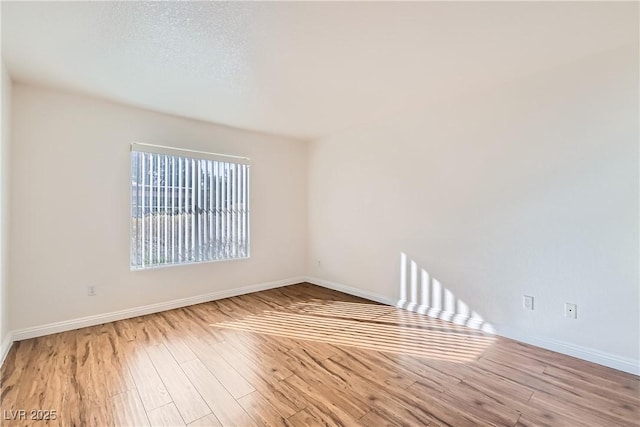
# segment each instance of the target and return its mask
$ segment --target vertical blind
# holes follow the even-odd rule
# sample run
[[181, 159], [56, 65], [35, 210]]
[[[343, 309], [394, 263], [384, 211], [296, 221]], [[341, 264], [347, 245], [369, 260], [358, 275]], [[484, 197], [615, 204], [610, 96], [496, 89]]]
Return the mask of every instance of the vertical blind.
[[249, 257], [249, 161], [245, 158], [134, 143], [131, 150], [131, 269], [140, 269], [169, 265], [244, 258]]

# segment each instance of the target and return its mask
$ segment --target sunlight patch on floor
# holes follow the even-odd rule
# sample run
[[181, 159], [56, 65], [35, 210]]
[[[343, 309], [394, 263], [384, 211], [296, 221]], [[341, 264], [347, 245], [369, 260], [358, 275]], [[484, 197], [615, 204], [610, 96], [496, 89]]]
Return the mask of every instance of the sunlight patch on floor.
[[308, 340], [338, 345], [456, 362], [468, 362], [476, 359], [496, 340], [493, 336], [436, 319], [414, 313], [407, 319], [397, 313], [398, 309], [383, 305], [337, 301], [315, 301], [294, 304], [289, 307], [290, 311], [267, 311], [238, 320], [210, 324], [215, 327], [297, 339]]

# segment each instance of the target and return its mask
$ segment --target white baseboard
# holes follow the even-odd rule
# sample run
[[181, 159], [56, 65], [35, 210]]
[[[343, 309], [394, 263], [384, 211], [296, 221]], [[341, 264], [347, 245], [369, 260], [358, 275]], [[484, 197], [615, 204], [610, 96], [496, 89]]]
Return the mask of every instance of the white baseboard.
[[8, 332], [7, 337], [5, 337], [5, 338], [0, 345], [0, 366], [2, 366], [6, 357], [8, 354], [12, 346], [14, 341], [12, 332]]
[[320, 286], [381, 303], [421, 313], [459, 324], [464, 324], [468, 321], [467, 326], [504, 337], [581, 359], [640, 376], [640, 361], [585, 347], [558, 340], [535, 336], [498, 325], [494, 325], [490, 328], [483, 327], [482, 322], [457, 315], [453, 313], [421, 306], [407, 304], [400, 301], [395, 301], [389, 298], [353, 287], [313, 277], [306, 277], [304, 281]]
[[396, 307], [410, 311], [426, 315], [432, 317], [451, 322], [455, 324], [462, 325], [474, 329], [483, 331], [488, 333], [495, 334], [495, 328], [490, 324], [481, 318], [450, 311], [444, 310], [437, 308], [400, 300], [395, 305]]
[[154, 313], [211, 301], [295, 284], [306, 281], [304, 277], [295, 277], [287, 279], [245, 286], [221, 291], [154, 304], [86, 317], [73, 319], [32, 327], [14, 331], [10, 334], [12, 341], [17, 341], [81, 328]]
[[640, 361], [624, 357], [594, 349], [585, 347], [562, 341], [544, 337], [534, 336], [506, 327], [496, 326], [497, 334], [501, 336], [525, 343], [595, 363], [629, 373], [636, 375], [640, 375]]
[[[467, 326], [476, 329], [484, 329], [483, 319], [471, 318], [453, 312], [449, 312], [415, 304], [411, 304], [401, 301], [396, 301], [386, 297], [356, 288], [330, 281], [313, 277], [306, 277], [306, 282], [359, 297], [369, 300], [415, 312], [444, 320], [450, 321], [454, 323]], [[494, 332], [490, 330], [486, 332]]]
[[319, 286], [334, 290], [380, 303], [393, 306], [396, 304], [393, 300], [386, 297], [356, 288], [314, 277], [305, 277], [304, 281]]

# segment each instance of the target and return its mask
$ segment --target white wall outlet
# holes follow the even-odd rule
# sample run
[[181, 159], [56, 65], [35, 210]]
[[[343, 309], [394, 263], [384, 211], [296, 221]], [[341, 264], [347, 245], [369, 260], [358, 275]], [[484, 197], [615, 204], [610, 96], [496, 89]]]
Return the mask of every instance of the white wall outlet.
[[88, 288], [88, 296], [95, 296], [96, 294], [96, 286], [92, 285], [89, 285]]
[[317, 260], [317, 267], [320, 268], [322, 267], [321, 262], [320, 260]]
[[570, 318], [577, 319], [577, 305], [572, 303], [565, 303], [564, 310], [564, 315], [565, 317]]
[[524, 297], [523, 295], [523, 307], [524, 309], [533, 310], [534, 308], [534, 297], [525, 295]]

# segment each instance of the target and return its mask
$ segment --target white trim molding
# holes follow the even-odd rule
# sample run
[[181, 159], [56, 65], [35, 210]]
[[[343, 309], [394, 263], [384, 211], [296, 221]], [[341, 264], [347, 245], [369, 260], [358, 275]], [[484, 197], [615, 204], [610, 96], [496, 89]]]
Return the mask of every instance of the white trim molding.
[[101, 314], [46, 324], [18, 330], [10, 334], [11, 341], [18, 341], [86, 327], [159, 312], [221, 299], [300, 283], [305, 281], [305, 277], [296, 277], [287, 279], [251, 285], [190, 297], [159, 303]]
[[511, 328], [502, 326], [496, 327], [498, 335], [511, 339], [553, 351], [578, 358], [626, 372], [636, 375], [640, 375], [640, 361], [593, 349], [558, 340], [537, 336], [533, 336]]
[[306, 282], [362, 298], [403, 309], [420, 313], [470, 327], [535, 346], [595, 363], [632, 374], [640, 375], [640, 360], [635, 360], [558, 340], [535, 336], [500, 325], [491, 325], [478, 319], [472, 318], [454, 313], [399, 301], [395, 301], [387, 297], [342, 284], [314, 277], [305, 277]]
[[417, 304], [410, 302], [400, 300], [394, 305], [399, 308], [447, 321], [474, 329], [479, 330], [493, 334], [496, 332], [494, 326], [483, 319], [470, 313], [466, 314], [449, 311], [433, 307]]
[[334, 290], [380, 303], [382, 304], [394, 306], [396, 305], [393, 300], [383, 296], [366, 291], [357, 288], [326, 280], [314, 277], [305, 277], [304, 280], [308, 283]]
[[0, 345], [0, 367], [2, 366], [12, 346], [14, 341], [13, 334], [12, 332], [8, 332], [7, 335]]

